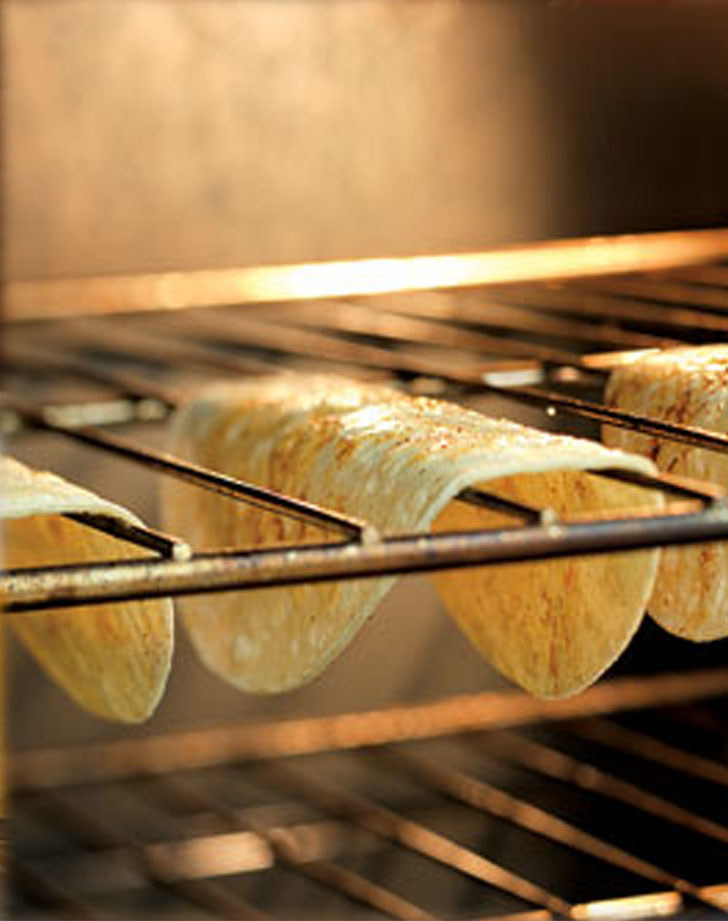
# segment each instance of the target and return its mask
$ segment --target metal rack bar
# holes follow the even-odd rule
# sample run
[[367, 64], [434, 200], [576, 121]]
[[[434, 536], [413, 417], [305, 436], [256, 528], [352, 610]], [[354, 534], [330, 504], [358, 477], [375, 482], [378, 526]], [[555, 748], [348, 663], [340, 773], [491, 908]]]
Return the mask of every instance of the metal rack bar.
[[592, 919], [609, 919], [609, 921], [636, 921], [636, 919], [654, 919], [675, 916], [684, 909], [682, 897], [675, 891], [642, 894], [635, 896], [593, 901], [588, 903], [574, 906], [572, 915], [575, 921], [592, 921]]
[[602, 470], [589, 470], [590, 475], [630, 484], [637, 485], [645, 488], [658, 490], [664, 493], [708, 503], [723, 501], [725, 497], [725, 490], [717, 484], [704, 481], [699, 481], [664, 473], [655, 476], [633, 471], [607, 468]]
[[[426, 292], [421, 295], [381, 296], [375, 299], [357, 302], [373, 310], [384, 309], [388, 312], [409, 315], [452, 323], [460, 327], [466, 324], [500, 331], [511, 335], [535, 334], [582, 343], [608, 345], [612, 348], [637, 349], [663, 347], [681, 344], [680, 340], [621, 328], [615, 325], [612, 316], [603, 312], [592, 319], [572, 310], [567, 317], [555, 316], [537, 308], [496, 301], [488, 291], [484, 294], [468, 291], [447, 294], [436, 292]], [[302, 303], [296, 313], [287, 310], [285, 314], [295, 324], [317, 322], [324, 316], [326, 304]]]
[[[275, 868], [273, 853], [264, 840], [254, 833], [198, 833], [191, 829], [178, 836], [173, 835], [142, 844], [146, 857], [159, 867], [166, 867], [175, 884], [196, 883], [207, 878], [228, 877], [258, 873]], [[66, 880], [66, 884], [86, 900], [96, 902], [112, 894], [158, 888], [156, 879], [148, 875], [132, 847], [81, 834], [72, 824], [67, 831], [73, 840], [69, 851], [48, 855], [36, 861], [51, 878]], [[55, 826], [65, 828], [68, 818], [62, 810], [52, 810], [43, 802], [23, 807], [23, 814], [54, 816]], [[303, 834], [312, 831], [311, 826], [303, 828]], [[93, 866], [93, 875], [88, 873], [89, 866]], [[219, 886], [220, 892], [227, 887]]]
[[217, 592], [401, 574], [602, 553], [700, 542], [728, 538], [728, 506], [719, 504], [701, 511], [640, 517], [640, 509], [627, 518], [594, 519], [586, 522], [540, 525], [492, 531], [459, 532], [389, 538], [351, 544], [298, 545], [294, 547], [195, 555], [188, 561], [132, 561], [8, 570], [2, 581], [6, 613], [14, 613], [165, 596]]
[[550, 911], [542, 909], [536, 909], [531, 911], [521, 911], [499, 915], [493, 915], [489, 914], [484, 917], [479, 917], [471, 920], [474, 921], [551, 921], [555, 917]]
[[675, 747], [643, 733], [628, 729], [611, 721], [600, 719], [595, 719], [567, 728], [579, 736], [642, 758], [651, 760], [695, 777], [728, 787], [728, 765], [707, 759]]
[[681, 706], [672, 709], [671, 716], [674, 720], [689, 726], [697, 727], [702, 730], [718, 736], [722, 739], [728, 735], [728, 719], [722, 718], [717, 714], [705, 712], [703, 709], [699, 711], [692, 707], [686, 706]]
[[7, 868], [11, 876], [13, 884], [23, 892], [31, 894], [36, 905], [40, 904], [46, 908], [53, 908], [57, 911], [64, 912], [62, 916], [87, 921], [96, 921], [105, 917], [92, 907], [25, 861], [20, 860], [14, 855], [4, 856], [8, 864]]
[[510, 388], [485, 385], [488, 389], [527, 403], [541, 406], [555, 414], [557, 409], [567, 414], [669, 439], [694, 446], [725, 453], [728, 449], [728, 436], [698, 427], [662, 421], [644, 415], [608, 408], [598, 404], [553, 392], [529, 387], [516, 387]]
[[412, 753], [389, 749], [385, 751], [384, 764], [392, 763], [423, 784], [467, 805], [492, 815], [642, 878], [674, 890], [710, 907], [720, 907], [696, 885], [597, 837], [539, 807], [464, 772]]
[[329, 814], [344, 816], [348, 821], [425, 857], [511, 895], [525, 902], [545, 908], [557, 916], [570, 917], [572, 907], [566, 900], [533, 882], [420, 823], [406, 817], [363, 796], [346, 792], [329, 784], [324, 785], [279, 762], [265, 762], [264, 782], [300, 794]]
[[177, 538], [152, 529], [100, 513], [69, 513], [62, 514], [64, 518], [119, 539], [154, 551], [164, 558], [180, 561], [189, 560], [192, 556], [192, 550], [187, 543]]
[[[443, 363], [425, 356], [408, 354], [402, 351], [348, 340], [335, 333], [292, 328], [288, 325], [246, 316], [231, 316], [224, 326], [224, 339], [227, 346], [233, 344], [242, 349], [253, 347], [273, 350], [285, 356], [294, 356], [309, 360], [352, 363], [363, 367], [380, 369], [400, 374], [440, 376], [460, 384], [461, 378], [442, 375]], [[146, 331], [166, 341], [171, 333], [186, 342], [193, 336], [198, 336], [202, 330], [195, 328], [191, 334], [168, 321], [168, 325], [149, 324]], [[467, 383], [480, 383], [480, 373], [501, 369], [502, 360], [486, 361], [472, 359]], [[221, 341], [220, 327], [203, 317], [198, 325], [207, 329], [209, 338], [206, 345], [215, 351], [215, 343]], [[523, 367], [539, 367], [539, 362], [521, 349], [513, 354]], [[196, 328], [199, 322], [191, 320]]]
[[[230, 497], [273, 511], [357, 537], [367, 543], [377, 539], [374, 527], [368, 523], [329, 509], [228, 476], [148, 448], [142, 448], [126, 440], [87, 426], [73, 427], [48, 417], [59, 415], [59, 407], [43, 408], [1, 393], [0, 404], [5, 403], [24, 416], [32, 424], [113, 452], [135, 461]], [[151, 529], [128, 525], [106, 516], [86, 514], [68, 517], [111, 534], [148, 547], [174, 559], [189, 559], [190, 553], [185, 542]], [[544, 515], [551, 520], [554, 516], [547, 510], [542, 510], [489, 493], [483, 489], [467, 488], [454, 498], [459, 501], [534, 521], [540, 520]], [[645, 478], [644, 485], [659, 487], [659, 481]], [[682, 489], [678, 494], [689, 495], [688, 490]], [[65, 407], [60, 407], [60, 414], [64, 415]]]
[[188, 782], [176, 776], [163, 778], [164, 785], [172, 788], [175, 797], [184, 801], [187, 807], [210, 812], [218, 818], [224, 828], [233, 831], [253, 831], [270, 847], [275, 859], [294, 872], [319, 882], [325, 886], [394, 918], [404, 921], [433, 921], [434, 916], [393, 892], [331, 860], [309, 857], [301, 847], [296, 848], [294, 836], [289, 828], [268, 828], [260, 822], [244, 822], [237, 811], [220, 803], [216, 798], [195, 788]]
[[556, 517], [554, 512], [550, 509], [538, 508], [487, 492], [482, 489], [467, 488], [456, 495], [457, 500], [471, 505], [505, 513], [525, 520], [532, 523], [543, 522], [553, 523]]
[[728, 256], [728, 232], [722, 229], [653, 233], [565, 240], [503, 247], [489, 251], [445, 256], [358, 260], [353, 261], [122, 276], [11, 283], [6, 285], [5, 300], [7, 316], [40, 317], [52, 315], [159, 309], [169, 310], [213, 304], [257, 303], [437, 288], [447, 288], [618, 274], [633, 271], [653, 271], [705, 263]]
[[[409, 355], [401, 351], [353, 342], [337, 336], [303, 330], [292, 336], [289, 329], [275, 328], [248, 317], [246, 322], [247, 336], [241, 336], [238, 344], [241, 349], [253, 347], [274, 350], [285, 356], [298, 356], [307, 361], [342, 363], [368, 369], [377, 369], [399, 374], [440, 378], [468, 388], [482, 389], [482, 375], [487, 374], [501, 374], [520, 370], [540, 374], [540, 362], [530, 359], [479, 361], [465, 372], [461, 369], [459, 374], [443, 374], [443, 364], [423, 356]], [[143, 356], [157, 366], [178, 371], [180, 366], [192, 368], [199, 366], [241, 374], [264, 373], [280, 370], [281, 366], [229, 352], [222, 353], [212, 340], [208, 343], [192, 341], [190, 335], [175, 339], [181, 333], [174, 324], [167, 330], [156, 324], [147, 323], [142, 335], [136, 330], [136, 338], [143, 338]], [[86, 328], [81, 337], [82, 341], [97, 340], [107, 353], [127, 357], [126, 351], [117, 344], [117, 324], [111, 319], [93, 321], [97, 327], [92, 337]], [[224, 343], [229, 346], [235, 338], [227, 332]], [[188, 345], [195, 351], [193, 357], [188, 354]]]
[[148, 378], [128, 372], [110, 368], [106, 365], [97, 364], [87, 358], [80, 362], [67, 355], [59, 354], [57, 349], [52, 352], [50, 348], [16, 341], [12, 345], [12, 349], [7, 348], [3, 358], [4, 366], [18, 371], [51, 370], [56, 373], [77, 377], [110, 387], [124, 397], [141, 401], [154, 400], [168, 410], [179, 404], [181, 398], [180, 393], [168, 386], [162, 386]]
[[[168, 472], [176, 472], [180, 476], [180, 463], [165, 455], [157, 454], [111, 438], [105, 433], [71, 427], [67, 428], [60, 423], [52, 423], [55, 431], [60, 431], [73, 437], [91, 439], [90, 443], [120, 452], [127, 457]], [[621, 419], [626, 415], [591, 404], [532, 388], [499, 388], [491, 385], [490, 389], [551, 407], [557, 402], [562, 409], [582, 415], [606, 417], [613, 421]], [[467, 490], [460, 498], [469, 502], [517, 515], [529, 523], [553, 521], [548, 511], [518, 506], [480, 491]], [[665, 477], [658, 483], [656, 479], [649, 483], [647, 478], [643, 478], [641, 485], [654, 486], [684, 497], [696, 498], [702, 501], [717, 501], [720, 497], [719, 492], [694, 484], [690, 485]], [[328, 509], [317, 509], [318, 513], [328, 517], [328, 522], [334, 521], [347, 534], [374, 538], [373, 532], [362, 522], [355, 522]], [[722, 444], [728, 444], [728, 440], [710, 433], [691, 431], [681, 426], [667, 426], [667, 431], [693, 443], [696, 437], [702, 445], [707, 437], [712, 445], [717, 438]], [[192, 478], [197, 482], [201, 476], [208, 484], [214, 483], [213, 488], [220, 488], [221, 480], [226, 479], [223, 491], [230, 485], [229, 479], [213, 472], [195, 468]], [[36, 406], [26, 416], [47, 426], [50, 410], [45, 413]], [[299, 513], [302, 505], [297, 500], [276, 494], [276, 501], [288, 504], [289, 512], [293, 507]], [[656, 424], [653, 420], [631, 417], [630, 426], [644, 425], [653, 430]], [[234, 492], [244, 487], [249, 501], [260, 500], [260, 494], [254, 498], [250, 491], [258, 488], [235, 482]], [[608, 471], [602, 474], [618, 479], [639, 483], [639, 478]], [[185, 590], [169, 582], [163, 583], [170, 592], [195, 590], [192, 582], [187, 581]], [[119, 572], [103, 574], [96, 570], [93, 575], [110, 580], [118, 579]], [[285, 580], [281, 581], [266, 580], [266, 584], [288, 584]], [[707, 537], [716, 532], [709, 527], [701, 536]], [[188, 475], [193, 465], [181, 464]], [[335, 564], [331, 574], [335, 577], [339, 573]], [[314, 578], [323, 577], [320, 573], [310, 576]], [[462, 379], [461, 373], [450, 376]], [[80, 596], [74, 594], [74, 599], [77, 604]], [[663, 423], [660, 430], [664, 433], [666, 427]], [[325, 566], [323, 576], [330, 570]], [[14, 610], [22, 610], [22, 606], [16, 606]], [[697, 540], [698, 536], [685, 538]], [[196, 565], [196, 561], [190, 561], [190, 565]], [[286, 548], [291, 552], [296, 548]], [[108, 336], [102, 336], [104, 342]], [[71, 603], [67, 601], [54, 603]]]
[[231, 498], [246, 502], [353, 537], [364, 540], [374, 539], [373, 529], [368, 523], [279, 493], [214, 472], [150, 448], [141, 448], [129, 441], [96, 428], [88, 427], [74, 428], [53, 420], [51, 411], [10, 395], [1, 394], [0, 401], [29, 420], [33, 425], [107, 451]]
[[724, 264], [715, 264], [702, 266], [694, 266], [689, 269], [683, 269], [675, 268], [662, 270], [659, 277], [681, 281], [696, 285], [704, 285], [723, 289], [728, 288], [728, 267]]
[[655, 304], [635, 298], [619, 297], [598, 291], [579, 290], [572, 283], [556, 286], [526, 286], [515, 285], [507, 289], [501, 288], [489, 292], [489, 296], [498, 301], [540, 311], [546, 311], [573, 316], [590, 316], [602, 319], [606, 316], [618, 320], [631, 329], [635, 326], [651, 329], [668, 328], [681, 334], [682, 344], [685, 344], [685, 336], [695, 332], [725, 335], [728, 331], [728, 320], [721, 316], [700, 310], [697, 304], [694, 309], [660, 304], [658, 310]]
[[728, 827], [676, 804], [637, 785], [598, 768], [588, 762], [571, 757], [552, 747], [532, 740], [513, 732], [502, 731], [489, 734], [487, 742], [480, 743], [473, 739], [479, 750], [486, 752], [488, 756], [506, 760], [566, 783], [622, 803], [683, 828], [714, 839], [728, 845]]
[[12, 754], [9, 759], [9, 772], [14, 790], [33, 790], [86, 782], [163, 774], [173, 770], [194, 770], [231, 762], [348, 750], [368, 746], [530, 724], [581, 719], [596, 715], [705, 699], [728, 693], [728, 667], [691, 673], [615, 679], [592, 686], [577, 696], [547, 702], [515, 690], [453, 695], [438, 701], [355, 713], [240, 725], [161, 736]]
[[[581, 363], [578, 354], [562, 348], [549, 347], [526, 341], [463, 331], [452, 325], [413, 319], [342, 303], [342, 313], [333, 314], [326, 331], [312, 331], [299, 325], [295, 317], [285, 322], [267, 318], [251, 318], [248, 314], [231, 316], [225, 320], [225, 342], [243, 348], [253, 345], [273, 348], [285, 354], [305, 357], [315, 354], [317, 358], [341, 358], [345, 354], [352, 360], [359, 361], [351, 350], [361, 346], [341, 338], [340, 333], [376, 336], [393, 344], [394, 348], [382, 349], [375, 366], [397, 373], [425, 374], [472, 386], [482, 384], [484, 374], [500, 370], [502, 358], [494, 364], [491, 356], [504, 355], [516, 361], [528, 362], [544, 369], [550, 366], [573, 366], [595, 376], [605, 373], [602, 369]], [[203, 317], [193, 322], [194, 334], [208, 335], [210, 345], [220, 338], [221, 325], [210, 318]], [[436, 358], [404, 352], [414, 344], [438, 350], [444, 357]], [[168, 321], [171, 333], [187, 338], [191, 334]], [[448, 357], [452, 349], [458, 358], [456, 368]], [[468, 356], [468, 362], [463, 365], [463, 355]]]
[[[713, 450], [728, 451], [728, 437], [693, 426], [680, 425], [653, 419], [643, 415], [608, 408], [592, 402], [581, 400], [555, 392], [520, 386], [506, 387], [488, 382], [484, 379], [491, 369], [486, 366], [479, 366], [478, 371], [447, 368], [440, 362], [419, 357], [413, 361], [411, 357], [404, 357], [396, 353], [387, 357], [386, 362], [391, 370], [405, 370], [438, 376], [446, 380], [496, 393], [524, 402], [562, 411], [569, 415], [611, 424]], [[310, 344], [287, 335], [282, 327], [265, 330], [266, 323], [241, 318], [249, 337], [246, 342], [276, 344], [279, 349], [304, 356]]]
[[46, 347], [61, 345], [75, 353], [80, 349], [97, 351], [101, 354], [113, 356], [115, 360], [127, 363], [131, 360], [137, 364], [141, 361], [157, 365], [161, 363], [188, 367], [209, 376], [210, 373], [239, 375], [262, 374], [271, 371], [271, 364], [258, 356], [238, 355], [219, 350], [211, 350], [194, 341], [173, 337], [159, 344], [154, 343], [138, 317], [134, 323], [122, 322], [117, 317], [112, 324], [104, 316], [69, 320], [62, 324], [52, 324], [52, 328], [43, 328], [38, 332], [42, 338], [51, 340], [45, 343]]
[[269, 921], [272, 915], [246, 903], [243, 899], [206, 878], [194, 879], [179, 878], [175, 868], [174, 857], [153, 846], [146, 845], [100, 815], [55, 791], [44, 794], [43, 806], [54, 819], [72, 832], [86, 846], [101, 848], [112, 846], [123, 849], [133, 861], [139, 871], [157, 886], [170, 891], [224, 919], [249, 919], [253, 921]]
[[[328, 308], [328, 316], [319, 315], [320, 322], [330, 331], [370, 336], [388, 341], [451, 348], [459, 352], [471, 352], [483, 354], [506, 355], [517, 358], [534, 358], [544, 363], [555, 364], [571, 363], [575, 356], [567, 350], [502, 336], [491, 335], [464, 329], [452, 323], [436, 322], [407, 314], [400, 314], [344, 301], [338, 301], [323, 308]], [[301, 335], [300, 327], [302, 319], [293, 314], [283, 322], [264, 318], [255, 324], [258, 329], [268, 326], [286, 336]], [[214, 318], [197, 317], [194, 323], [196, 331], [209, 333], [219, 329]], [[225, 322], [244, 335], [250, 317], [236, 315]]]
[[702, 287], [698, 289], [679, 282], [673, 282], [657, 277], [647, 279], [638, 277], [627, 277], [611, 279], [573, 281], [575, 287], [588, 291], [606, 292], [611, 295], [635, 297], [652, 302], [695, 306], [699, 306], [702, 310], [723, 312], [728, 309], [728, 291], [717, 288]]
[[325, 886], [343, 892], [351, 898], [373, 908], [389, 917], [406, 921], [436, 921], [436, 916], [400, 896], [343, 866], [326, 862], [305, 865], [305, 872], [310, 878], [320, 882]]
[[[488, 368], [478, 366], [478, 370], [449, 369], [443, 362], [419, 357], [413, 363], [396, 353], [389, 362], [392, 370], [416, 370], [420, 373], [431, 374], [446, 380], [506, 396], [512, 399], [541, 406], [553, 410], [558, 409], [567, 414], [663, 437], [700, 447], [721, 451], [728, 451], [728, 437], [693, 426], [686, 426], [654, 419], [643, 415], [607, 408], [599, 404], [553, 392], [530, 387], [518, 386], [507, 387], [487, 382]], [[306, 345], [290, 336], [288, 328], [280, 327], [278, 334], [275, 327], [263, 334], [264, 340], [278, 343], [278, 348], [293, 354], [306, 355]], [[250, 338], [243, 341], [256, 343], [261, 327], [272, 324], [241, 318]], [[564, 359], [578, 367], [580, 362], [571, 354], [565, 352]]]
[[[115, 426], [130, 423], [146, 423], [163, 420], [167, 415], [167, 411], [159, 404], [125, 398], [123, 399], [89, 400], [74, 402], [53, 403], [45, 408], [52, 415], [55, 422], [77, 429], [84, 426]], [[3, 404], [3, 398], [0, 394], [0, 427], [2, 435], [13, 435], [21, 430], [34, 427], [29, 420]]]

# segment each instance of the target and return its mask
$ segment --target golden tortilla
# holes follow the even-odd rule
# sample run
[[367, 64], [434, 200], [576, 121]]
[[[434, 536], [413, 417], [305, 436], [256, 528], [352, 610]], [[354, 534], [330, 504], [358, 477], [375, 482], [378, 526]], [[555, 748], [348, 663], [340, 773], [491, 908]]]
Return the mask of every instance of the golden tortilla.
[[[47, 673], [83, 708], [105, 719], [139, 723], [149, 717], [162, 696], [170, 668], [173, 645], [173, 611], [168, 599], [82, 607], [9, 616], [11, 628]], [[0, 520], [2, 527], [4, 564], [10, 568], [136, 558], [142, 554], [138, 548], [59, 516], [64, 513], [97, 512], [131, 523], [141, 523], [131, 513], [49, 473], [32, 471], [13, 459], [3, 456], [0, 460]]]
[[[610, 451], [593, 442], [548, 434], [440, 401], [409, 397], [389, 388], [326, 376], [290, 373], [209, 388], [176, 413], [170, 429], [169, 450], [208, 467], [370, 521], [386, 536], [427, 530], [435, 520], [437, 529], [513, 526], [516, 520], [450, 501], [465, 487], [481, 484], [563, 512], [661, 505], [661, 495], [579, 473], [586, 468], [618, 467], [650, 473], [654, 468], [648, 460]], [[593, 680], [616, 658], [638, 627], [657, 568], [658, 550], [586, 559], [461, 570], [435, 576], [435, 583], [452, 615], [479, 650], [506, 675], [535, 694], [554, 697], [575, 692]], [[315, 677], [350, 641], [394, 582], [393, 577], [181, 598], [182, 618], [203, 661], [222, 678], [249, 692], [275, 692], [298, 687]], [[163, 507], [167, 526], [200, 549], [227, 546], [248, 548], [327, 540], [321, 530], [170, 480], [164, 484]]]
[[[648, 354], [618, 368], [611, 375], [606, 394], [607, 405], [623, 410], [646, 415], [660, 420], [693, 426], [721, 433], [728, 433], [728, 344], [674, 349]], [[728, 636], [728, 542], [717, 542], [688, 547], [664, 548], [653, 595], [648, 606], [649, 614], [669, 632], [694, 641], [710, 641]], [[604, 443], [653, 458], [660, 470], [691, 478], [710, 481], [728, 489], [728, 455], [613, 427], [604, 427]]]

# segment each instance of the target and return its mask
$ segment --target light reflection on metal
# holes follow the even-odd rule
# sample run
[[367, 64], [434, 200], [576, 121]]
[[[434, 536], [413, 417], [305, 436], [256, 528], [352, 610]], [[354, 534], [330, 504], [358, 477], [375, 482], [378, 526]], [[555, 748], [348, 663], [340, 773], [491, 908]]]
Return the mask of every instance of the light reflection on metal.
[[650, 706], [654, 707], [707, 698], [728, 693], [728, 668], [696, 672], [610, 680], [596, 685], [574, 697], [550, 701], [537, 699], [517, 690], [455, 695], [428, 703], [363, 712], [230, 726], [161, 736], [12, 754], [8, 759], [14, 789], [42, 789], [97, 780], [111, 780], [142, 774], [163, 774], [181, 769], [194, 770], [236, 760], [279, 757], [350, 749], [393, 742], [447, 736], [463, 732], [516, 726], [545, 721], [574, 719]]
[[614, 351], [594, 353], [582, 356], [581, 361], [582, 365], [594, 369], [610, 371], [616, 368], [633, 362], [654, 352], [659, 351], [656, 349], [649, 348], [644, 349], [621, 351]]
[[355, 295], [581, 277], [682, 267], [728, 256], [728, 229], [601, 237], [509, 246], [485, 252], [288, 265], [53, 280], [12, 282], [5, 286], [6, 316], [26, 319], [53, 315], [161, 309]]
[[555, 917], [550, 911], [539, 909], [537, 910], [511, 913], [495, 916], [487, 915], [487, 921], [551, 921]]
[[719, 885], [715, 885], [702, 887], [701, 892], [703, 895], [708, 897], [716, 904], [720, 904], [723, 909], [728, 911], [728, 884], [721, 884]]
[[591, 902], [575, 906], [572, 910], [572, 917], [577, 921], [630, 921], [637, 919], [674, 916], [682, 907], [682, 898], [677, 892], [661, 892], [651, 894]]
[[149, 858], [156, 860], [162, 858], [166, 866], [172, 867], [178, 878], [197, 879], [248, 872], [270, 868], [275, 863], [270, 846], [254, 832], [232, 832], [171, 842], [148, 845], [145, 849]]

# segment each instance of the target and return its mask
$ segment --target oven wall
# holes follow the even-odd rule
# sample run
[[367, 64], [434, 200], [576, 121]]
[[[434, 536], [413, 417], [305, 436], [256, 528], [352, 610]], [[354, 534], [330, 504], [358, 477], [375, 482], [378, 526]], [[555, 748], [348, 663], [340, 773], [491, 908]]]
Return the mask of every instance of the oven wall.
[[115, 0], [4, 0], [4, 200], [6, 273], [11, 279], [464, 250], [514, 241], [597, 232], [715, 224], [724, 219], [728, 202], [728, 118], [728, 15], [708, 6], [633, 5], [382, 0]]

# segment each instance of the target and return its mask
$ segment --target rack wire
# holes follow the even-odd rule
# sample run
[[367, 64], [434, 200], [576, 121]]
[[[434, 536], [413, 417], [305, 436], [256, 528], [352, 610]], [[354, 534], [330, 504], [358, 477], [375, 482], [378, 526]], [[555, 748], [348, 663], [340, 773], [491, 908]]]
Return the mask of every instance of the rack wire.
[[728, 888], [725, 872], [728, 837], [728, 774], [721, 756], [725, 739], [728, 672], [722, 668], [681, 675], [614, 679], [560, 704], [538, 702], [517, 692], [494, 692], [389, 710], [246, 726], [16, 755], [12, 860], [14, 917], [425, 918], [583, 919], [594, 918], [721, 918], [728, 914]]
[[[459, 696], [416, 706], [241, 726], [74, 748], [20, 752], [12, 756], [11, 905], [13, 917], [256, 918], [459, 918], [714, 918], [728, 916], [727, 669], [718, 643], [680, 673], [611, 678], [572, 700], [542, 703], [515, 691]], [[728, 537], [728, 514], [720, 489], [664, 475], [630, 480], [667, 494], [666, 513], [555, 523], [546, 510], [510, 505], [486, 490], [468, 490], [458, 498], [510, 513], [514, 528], [467, 534], [388, 538], [356, 520], [195, 467], [152, 448], [136, 433], [157, 428], [190, 387], [203, 380], [294, 367], [324, 369], [393, 381], [412, 391], [459, 399], [487, 395], [507, 410], [577, 434], [596, 436], [600, 424], [620, 425], [716, 451], [728, 451], [728, 436], [606, 409], [600, 400], [605, 377], [626, 351], [727, 339], [728, 264], [683, 267], [660, 251], [649, 273], [559, 281], [542, 267], [528, 283], [427, 289], [423, 285], [345, 296], [339, 290], [318, 290], [326, 299], [267, 300], [263, 309], [234, 305], [241, 281], [180, 276], [156, 304], [154, 279], [121, 280], [117, 286], [65, 285], [88, 315], [12, 323], [6, 334], [7, 371], [0, 420], [11, 446], [28, 431], [46, 432], [165, 476], [174, 475], [322, 526], [322, 543], [303, 547], [193, 553], [173, 535], [135, 534], [156, 556], [135, 561], [18, 570], [4, 574], [2, 588], [12, 614], [95, 601], [411, 572]], [[648, 625], [635, 642], [652, 656], [664, 639]], [[98, 305], [129, 305], [128, 315], [94, 315]], [[42, 296], [42, 287], [14, 292], [18, 299]], [[229, 295], [206, 303], [210, 291]]]
[[[16, 374], [73, 375], [112, 389], [112, 399], [75, 405], [35, 402], [10, 389], [2, 396], [6, 428], [30, 426], [47, 430], [234, 498], [310, 522], [340, 537], [335, 543], [240, 553], [188, 554], [182, 541], [167, 538], [166, 559], [11, 571], [3, 578], [7, 610], [11, 613], [104, 601], [360, 577], [646, 547], [728, 537], [728, 510], [716, 488], [682, 482], [667, 476], [631, 478], [632, 482], [698, 502], [698, 509], [668, 504], [664, 516], [644, 515], [555, 525], [547, 510], [519, 509], [491, 492], [468, 490], [458, 498], [514, 514], [523, 520], [520, 529], [453, 535], [414, 535], [397, 540], [378, 534], [371, 524], [201, 468], [103, 430], [114, 422], [162, 418], [180, 402], [180, 370], [209, 374], [248, 374], [296, 363], [342, 366], [357, 373], [392, 375], [414, 389], [428, 386], [457, 393], [485, 393], [536, 407], [550, 415], [621, 426], [719, 451], [728, 451], [728, 436], [606, 408], [592, 396], [625, 347], [652, 347], [686, 340], [684, 316], [667, 338], [663, 330], [672, 319], [662, 310], [651, 310], [656, 330], [646, 329], [646, 314], [659, 298], [690, 305], [690, 320], [699, 314], [705, 322], [692, 325], [689, 339], [717, 333], [716, 288], [703, 309], [706, 285], [695, 286], [691, 303], [685, 281], [604, 279], [598, 282], [581, 278], [554, 288], [554, 283], [417, 292], [270, 304], [258, 311], [212, 307], [171, 312], [147, 311], [134, 317], [88, 316], [58, 322], [16, 324], [10, 333], [9, 362]], [[606, 300], [615, 305], [602, 323], [578, 298], [597, 296], [602, 318]], [[619, 311], [647, 289], [639, 311]], [[616, 470], [599, 474], [623, 478]], [[542, 310], [557, 301], [547, 316]]]

